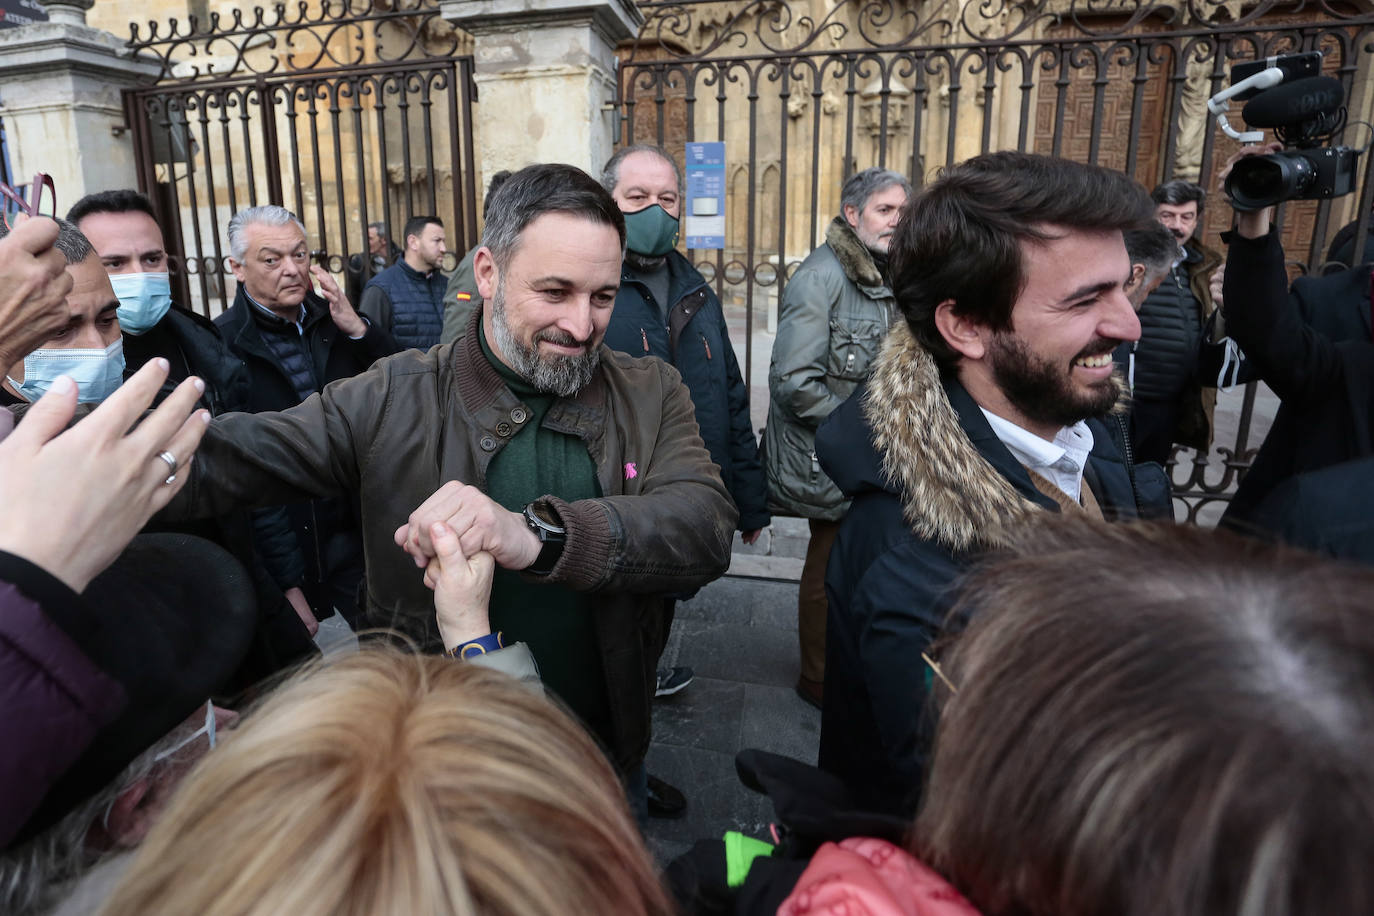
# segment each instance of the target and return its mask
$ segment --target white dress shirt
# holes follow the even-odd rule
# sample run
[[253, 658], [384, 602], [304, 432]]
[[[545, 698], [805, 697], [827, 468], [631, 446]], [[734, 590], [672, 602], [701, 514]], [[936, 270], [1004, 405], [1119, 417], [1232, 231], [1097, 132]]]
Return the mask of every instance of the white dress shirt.
[[996, 436], [1022, 465], [1036, 472], [1053, 483], [1075, 502], [1080, 502], [1083, 470], [1094, 443], [1094, 437], [1084, 421], [1059, 429], [1052, 443], [980, 407]]

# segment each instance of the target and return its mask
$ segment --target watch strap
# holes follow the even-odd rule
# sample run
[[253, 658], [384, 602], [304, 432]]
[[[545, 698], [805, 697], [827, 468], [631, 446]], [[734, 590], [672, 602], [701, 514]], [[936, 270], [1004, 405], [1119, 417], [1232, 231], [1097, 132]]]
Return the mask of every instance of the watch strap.
[[463, 643], [446, 650], [448, 655], [456, 659], [466, 659], [496, 651], [505, 648], [502, 633], [498, 631]]

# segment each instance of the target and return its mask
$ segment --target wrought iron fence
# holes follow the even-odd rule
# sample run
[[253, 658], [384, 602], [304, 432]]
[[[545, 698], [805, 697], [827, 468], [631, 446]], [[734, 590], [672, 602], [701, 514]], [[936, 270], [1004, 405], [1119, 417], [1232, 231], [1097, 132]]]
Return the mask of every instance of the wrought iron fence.
[[125, 107], [134, 133], [141, 188], [153, 198], [172, 249], [174, 280], [183, 301], [210, 315], [233, 300], [226, 227], [234, 211], [268, 202], [291, 208], [304, 221], [315, 258], [336, 274], [352, 268], [355, 280], [372, 275], [367, 225], [381, 222], [388, 238], [396, 239], [406, 219], [416, 214], [437, 215], [444, 220], [450, 246], [460, 253], [476, 240], [476, 177], [473, 142], [475, 87], [469, 38], [441, 18], [436, 0], [326, 0], [318, 6], [278, 4], [187, 23], [131, 25], [130, 49], [160, 58], [163, 76], [155, 86], [125, 92]]
[[[951, 0], [756, 0], [731, 4], [698, 0], [640, 2], [647, 19], [635, 43], [622, 51], [619, 89], [623, 142], [655, 142], [678, 151], [687, 140], [726, 142], [727, 225], [724, 249], [694, 252], [697, 265], [745, 324], [745, 375], [752, 373], [756, 338], [773, 330], [777, 305], [790, 274], [817, 243], [838, 207], [840, 185], [853, 171], [874, 165], [905, 171], [918, 186], [942, 167], [982, 152], [1013, 148], [1053, 154], [1125, 170], [1148, 187], [1181, 176], [1214, 188], [1216, 172], [1237, 145], [1215, 130], [1204, 102], [1227, 84], [1232, 63], [1302, 50], [1323, 50], [1325, 71], [1345, 86], [1351, 123], [1371, 120], [1370, 32], [1374, 17], [1366, 8], [1339, 2], [1125, 2], [1121, 0], [993, 0], [984, 4]], [[1278, 215], [1296, 273], [1323, 262], [1334, 228], [1370, 210], [1374, 156], [1365, 156], [1358, 193], [1347, 198], [1287, 204]], [[1190, 521], [1206, 505], [1224, 499], [1251, 458], [1252, 390], [1245, 399], [1237, 440], [1175, 465], [1175, 481]], [[1229, 219], [1229, 208], [1213, 205], [1204, 211], [1203, 237], [1214, 241]], [[1355, 252], [1362, 251], [1367, 215], [1360, 220]]]

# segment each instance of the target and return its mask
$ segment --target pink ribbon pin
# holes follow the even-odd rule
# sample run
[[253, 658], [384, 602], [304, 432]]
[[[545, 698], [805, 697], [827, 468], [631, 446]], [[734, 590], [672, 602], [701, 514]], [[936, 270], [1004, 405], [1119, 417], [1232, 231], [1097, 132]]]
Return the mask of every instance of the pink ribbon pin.
[[634, 462], [628, 462], [624, 466], [626, 480], [635, 479], [638, 475], [638, 473]]

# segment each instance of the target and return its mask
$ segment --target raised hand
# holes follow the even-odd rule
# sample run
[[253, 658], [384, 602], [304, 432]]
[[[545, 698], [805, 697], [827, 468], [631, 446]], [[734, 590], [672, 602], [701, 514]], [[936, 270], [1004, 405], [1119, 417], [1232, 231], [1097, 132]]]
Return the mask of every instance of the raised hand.
[[66, 270], [65, 256], [53, 246], [59, 234], [56, 222], [45, 217], [35, 217], [23, 221], [0, 241], [0, 372], [5, 370], [63, 329], [69, 320], [64, 300], [74, 283]]
[[437, 522], [430, 526], [430, 540], [437, 554], [426, 568], [424, 582], [434, 591], [437, 624], [446, 647], [453, 647], [490, 633], [488, 609], [495, 563], [490, 553], [483, 551], [470, 555], [464, 554], [458, 534], [443, 522]]
[[353, 338], [360, 337], [367, 332], [368, 324], [356, 311], [337, 284], [332, 275], [318, 265], [311, 265], [310, 271], [320, 289], [320, 293], [329, 304], [331, 317], [340, 331]]
[[68, 378], [60, 376], [49, 392], [31, 407], [0, 447], [0, 548], [37, 564], [79, 592], [118, 555], [152, 515], [168, 503], [190, 476], [185, 472], [211, 418], [208, 411], [194, 409], [205, 384], [195, 377], [185, 380], [135, 428], [130, 429], [155, 398], [169, 370], [166, 359], [151, 360], [76, 426], [67, 429], [77, 404], [77, 386]]

